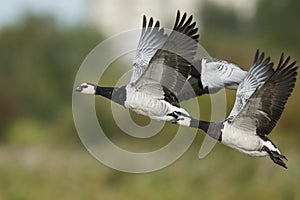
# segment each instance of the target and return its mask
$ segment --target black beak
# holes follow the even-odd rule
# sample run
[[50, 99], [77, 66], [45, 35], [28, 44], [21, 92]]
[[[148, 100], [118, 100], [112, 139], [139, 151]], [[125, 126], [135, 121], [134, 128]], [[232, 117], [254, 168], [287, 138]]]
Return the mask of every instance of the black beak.
[[82, 87], [80, 86], [76, 88], [75, 91], [77, 92], [81, 92], [82, 91]]

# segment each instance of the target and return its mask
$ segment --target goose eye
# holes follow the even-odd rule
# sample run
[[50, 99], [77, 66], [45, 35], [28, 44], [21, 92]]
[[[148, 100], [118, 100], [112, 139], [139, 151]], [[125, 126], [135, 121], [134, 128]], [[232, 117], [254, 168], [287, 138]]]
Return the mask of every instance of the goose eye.
[[82, 85], [83, 88], [88, 88], [88, 85]]

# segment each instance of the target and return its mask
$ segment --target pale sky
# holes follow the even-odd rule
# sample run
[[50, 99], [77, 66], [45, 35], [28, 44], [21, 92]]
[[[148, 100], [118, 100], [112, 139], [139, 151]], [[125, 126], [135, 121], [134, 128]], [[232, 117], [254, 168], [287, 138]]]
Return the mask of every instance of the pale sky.
[[38, 14], [49, 13], [56, 17], [60, 21], [68, 23], [74, 23], [78, 22], [82, 20], [86, 17], [86, 0], [1, 0], [0, 5], [0, 27], [4, 25], [4, 24], [13, 23], [21, 18], [25, 14], [23, 13], [32, 12]]
[[[117, 0], [108, 0], [110, 1], [102, 0], [1, 0], [0, 5], [0, 28], [6, 24], [13, 23], [19, 20], [24, 14], [28, 12], [32, 12], [38, 14], [48, 13], [53, 15], [58, 21], [62, 23], [73, 24], [80, 22], [81, 23], [88, 23], [90, 15], [89, 10], [90, 12], [91, 7], [89, 7], [93, 1], [98, 1], [102, 2], [100, 6], [104, 8], [110, 4], [110, 6], [115, 6], [116, 10], [120, 9], [120, 6]], [[238, 12], [244, 16], [249, 15], [253, 15], [254, 8], [256, 0], [209, 0], [224, 6], [229, 6], [234, 8], [241, 12]], [[129, 5], [126, 9], [130, 10], [134, 5]], [[196, 1], [194, 0], [177, 0], [186, 2], [191, 1]], [[174, 0], [174, 4], [178, 1]], [[203, 1], [199, 0], [199, 4]], [[151, 13], [146, 13], [149, 15]]]

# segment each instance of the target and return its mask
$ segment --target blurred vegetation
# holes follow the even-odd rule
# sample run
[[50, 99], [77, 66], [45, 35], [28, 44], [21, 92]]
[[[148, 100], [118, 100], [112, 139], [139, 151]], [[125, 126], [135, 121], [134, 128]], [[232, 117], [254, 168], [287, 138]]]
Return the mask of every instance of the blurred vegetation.
[[[287, 171], [273, 164], [268, 158], [251, 158], [218, 144], [206, 159], [199, 160], [197, 156], [204, 134], [200, 131], [188, 152], [174, 164], [162, 170], [150, 174], [135, 175], [118, 172], [108, 168], [92, 158], [80, 143], [72, 120], [71, 102], [73, 82], [80, 64], [91, 50], [105, 38], [94, 28], [86, 26], [63, 26], [48, 16], [35, 16], [30, 14], [16, 24], [0, 28], [0, 81], [1, 87], [0, 112], [0, 199], [92, 199], [234, 199], [270, 199], [299, 199], [300, 195], [298, 188], [300, 182], [299, 135], [300, 125], [298, 121], [300, 114], [297, 108], [300, 95], [298, 82], [279, 123], [270, 136], [289, 159]], [[276, 1], [268, 0], [259, 0], [254, 18], [246, 19], [240, 17], [229, 7], [219, 7], [206, 0], [198, 19], [202, 22], [201, 35], [201, 43], [211, 56], [228, 60], [248, 69], [251, 65], [254, 54], [257, 48], [269, 55], [276, 63], [282, 51], [294, 59], [300, 61], [300, 27], [298, 26], [300, 3], [295, 0]], [[103, 98], [97, 98], [98, 119], [103, 127], [113, 133], [110, 138], [125, 148], [144, 151], [161, 147], [174, 137], [174, 127], [167, 124], [164, 128], [163, 133], [148, 140], [136, 139], [125, 135], [115, 124], [110, 113], [110, 102]], [[201, 105], [201, 118], [208, 119], [210, 109], [206, 105], [210, 103], [209, 96], [198, 98]], [[114, 81], [107, 77], [113, 76], [114, 80], [123, 73], [108, 69], [102, 82], [108, 85]], [[235, 93], [228, 90], [228, 110], [232, 107]], [[140, 124], [148, 124], [148, 119], [132, 114], [133, 118]]]
[[[20, 135], [32, 134], [32, 132], [37, 132], [37, 135], [46, 136], [43, 134], [55, 134], [66, 131], [70, 134], [75, 129], [70, 129], [73, 125], [71, 111], [71, 98], [73, 83], [77, 70], [81, 63], [94, 46], [102, 40], [101, 35], [96, 30], [89, 27], [61, 27], [51, 16], [39, 16], [29, 15], [17, 24], [5, 27], [0, 32], [0, 64], [1, 68], [0, 75], [0, 79], [2, 87], [2, 96], [0, 100], [0, 108], [1, 112], [0, 119], [0, 137], [2, 141], [10, 138], [12, 134], [20, 131]], [[51, 125], [55, 127], [63, 125], [69, 128], [59, 127], [63, 130], [52, 130]], [[17, 128], [20, 124], [28, 125], [29, 130]]]

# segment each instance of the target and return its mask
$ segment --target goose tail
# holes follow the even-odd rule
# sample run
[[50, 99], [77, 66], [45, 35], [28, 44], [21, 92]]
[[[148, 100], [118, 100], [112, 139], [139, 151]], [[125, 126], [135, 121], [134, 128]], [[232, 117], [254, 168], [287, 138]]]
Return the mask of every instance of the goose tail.
[[262, 150], [267, 152], [271, 159], [274, 163], [279, 165], [287, 169], [288, 168], [286, 164], [283, 160], [287, 160], [285, 161], [289, 160], [282, 154], [280, 152], [274, 144], [269, 140], [268, 141], [264, 141], [265, 145], [263, 146]]

